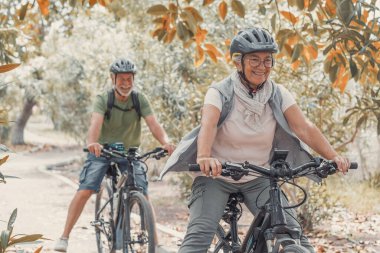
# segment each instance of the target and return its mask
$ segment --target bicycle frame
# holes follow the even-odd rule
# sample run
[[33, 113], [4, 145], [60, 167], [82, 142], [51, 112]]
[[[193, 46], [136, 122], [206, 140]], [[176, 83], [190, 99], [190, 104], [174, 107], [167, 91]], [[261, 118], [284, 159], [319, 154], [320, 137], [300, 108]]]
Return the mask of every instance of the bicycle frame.
[[277, 180], [273, 178], [269, 178], [270, 182], [269, 199], [259, 213], [255, 218], [250, 227], [242, 245], [242, 252], [258, 253], [264, 251], [265, 245], [268, 253], [274, 252], [278, 252], [282, 243], [293, 244], [300, 245], [301, 230], [295, 228], [293, 229], [286, 227], [287, 223], [281, 199], [281, 191]]
[[[96, 203], [96, 208], [95, 221], [90, 223], [96, 227], [97, 242], [99, 252], [112, 252], [121, 249], [125, 252], [134, 251], [134, 247], [141, 247], [137, 245], [147, 245], [147, 252], [154, 253], [155, 229], [153, 211], [141, 188], [136, 182], [135, 161], [139, 161], [144, 163], [144, 158], [152, 157], [158, 160], [168, 154], [161, 148], [157, 148], [143, 155], [139, 155], [136, 148], [129, 148], [126, 154], [120, 151], [104, 149], [102, 151], [102, 155], [111, 161], [105, 177], [105, 186], [97, 196]], [[125, 165], [125, 170], [120, 169], [121, 164]], [[101, 198], [104, 193], [108, 194], [105, 198]], [[109, 251], [112, 247], [113, 251]], [[136, 218], [131, 219], [132, 216]]]
[[223, 220], [230, 224], [230, 229], [222, 240], [231, 242], [231, 251], [234, 253], [259, 253], [263, 252], [266, 246], [268, 253], [273, 252], [278, 252], [281, 244], [285, 242], [291, 244], [300, 244], [301, 231], [297, 229], [290, 229], [286, 227], [287, 224], [283, 208], [282, 209], [281, 192], [277, 180], [270, 178], [270, 188], [269, 193], [270, 197], [266, 204], [262, 208], [251, 224], [247, 234], [241, 246], [238, 236], [238, 230], [237, 225], [239, 212], [240, 210], [236, 206], [243, 200], [238, 200], [235, 193], [232, 194], [226, 207], [226, 212], [231, 211], [230, 213], [223, 215]]

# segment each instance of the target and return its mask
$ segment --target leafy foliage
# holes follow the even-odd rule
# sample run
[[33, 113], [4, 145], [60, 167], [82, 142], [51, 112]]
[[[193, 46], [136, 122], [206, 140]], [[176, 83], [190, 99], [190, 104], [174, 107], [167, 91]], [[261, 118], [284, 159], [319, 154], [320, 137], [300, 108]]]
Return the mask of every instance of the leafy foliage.
[[336, 206], [337, 199], [333, 199], [331, 195], [328, 194], [327, 188], [326, 184], [316, 185], [318, 184], [312, 184], [314, 185], [309, 185], [308, 190], [308, 199], [307, 203], [301, 206], [297, 209], [298, 217], [300, 220], [302, 226], [305, 231], [312, 231], [314, 226], [322, 222], [326, 219], [332, 215], [330, 211], [332, 207]]
[[[325, 58], [324, 71], [328, 74], [333, 87], [338, 87], [343, 93], [349, 79], [353, 78], [363, 84], [368, 82], [374, 84], [380, 80], [379, 43], [380, 28], [374, 0], [370, 3], [364, 1], [334, 0], [319, 1], [299, 0], [286, 1], [282, 0], [259, 4], [259, 13], [266, 17], [271, 16], [271, 28], [276, 34], [276, 39], [279, 45], [280, 51], [276, 58], [284, 58], [291, 61], [293, 70], [299, 68], [301, 63], [309, 66], [323, 53]], [[183, 43], [184, 47], [188, 47], [195, 42], [195, 66], [199, 66], [204, 62], [205, 54], [203, 53], [207, 39], [208, 29], [201, 26], [211, 20], [203, 17], [201, 9], [208, 8], [217, 8], [218, 14], [222, 22], [226, 22], [228, 3], [224, 0], [204, 2], [202, 7], [187, 1], [170, 2], [167, 6], [160, 4], [151, 6], [146, 12], [155, 18], [153, 22], [155, 26], [152, 36], [168, 44], [172, 42], [175, 34]], [[241, 1], [232, 0], [230, 4], [231, 8], [238, 17], [245, 18], [246, 8]], [[216, 55], [212, 52], [207, 54], [215, 63], [223, 54]], [[227, 61], [229, 60], [228, 48], [224, 54]], [[215, 45], [215, 50], [219, 51]]]
[[[14, 224], [17, 216], [17, 209], [14, 209], [9, 219], [7, 227], [5, 230], [1, 231], [0, 242], [0, 253], [5, 253], [9, 247], [11, 247], [17, 244], [36, 241], [43, 238], [44, 237], [40, 234], [22, 235], [12, 235], [13, 231]], [[34, 253], [38, 253], [42, 251], [42, 246], [39, 247], [39, 248], [34, 251]]]

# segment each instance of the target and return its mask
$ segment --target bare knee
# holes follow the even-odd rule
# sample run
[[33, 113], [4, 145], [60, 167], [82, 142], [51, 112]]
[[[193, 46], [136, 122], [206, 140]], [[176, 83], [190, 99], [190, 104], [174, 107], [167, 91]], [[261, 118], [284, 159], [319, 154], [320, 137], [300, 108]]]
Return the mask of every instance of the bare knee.
[[88, 200], [95, 191], [91, 190], [80, 190], [76, 192], [75, 198], [77, 198], [83, 200]]

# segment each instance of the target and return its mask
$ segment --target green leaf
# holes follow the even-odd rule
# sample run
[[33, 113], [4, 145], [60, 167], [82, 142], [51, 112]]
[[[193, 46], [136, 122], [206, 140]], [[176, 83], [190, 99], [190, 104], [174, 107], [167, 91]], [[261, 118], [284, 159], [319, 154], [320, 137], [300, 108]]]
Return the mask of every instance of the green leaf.
[[329, 78], [332, 83], [334, 83], [336, 81], [337, 75], [338, 65], [335, 65], [331, 67], [329, 71]]
[[7, 228], [9, 229], [7, 230], [12, 230], [17, 216], [17, 209], [18, 208], [14, 209], [9, 219]]
[[170, 11], [163, 5], [159, 4], [157, 5], [151, 6], [147, 11], [148, 14], [152, 15], [156, 15], [158, 16], [167, 14]]
[[358, 69], [356, 64], [352, 58], [350, 58], [349, 64], [352, 77], [355, 77], [358, 73]]
[[355, 15], [354, 6], [351, 0], [338, 0], [336, 1], [337, 7], [337, 13], [340, 18], [344, 23], [347, 27], [349, 25]]
[[297, 44], [294, 48], [292, 55], [292, 59], [291, 61], [292, 63], [296, 61], [299, 58], [303, 48], [303, 44]]
[[323, 51], [323, 55], [325, 55], [333, 48], [333, 44], [331, 44], [327, 46]]
[[259, 13], [263, 15], [267, 14], [266, 13], [266, 9], [265, 4], [259, 4]]
[[314, 10], [318, 4], [318, 2], [321, 0], [312, 0], [308, 8], [308, 12], [309, 10], [310, 12]]
[[4, 175], [0, 172], [0, 183], [6, 183]]
[[181, 41], [182, 40], [183, 42], [187, 41], [190, 35], [190, 34], [186, 26], [183, 21], [179, 21], [178, 23], [177, 21], [177, 35]]
[[30, 3], [27, 3], [23, 5], [20, 10], [19, 18], [20, 20], [24, 20], [29, 4]]
[[241, 1], [237, 0], [232, 0], [231, 5], [232, 9], [239, 17], [244, 18], [245, 14], [245, 8], [243, 4], [242, 5]]
[[276, 16], [277, 18], [276, 14], [273, 14], [271, 18], [271, 23], [272, 31], [275, 31], [276, 29]]
[[70, 0], [69, 3], [70, 6], [74, 8], [76, 5], [77, 0]]
[[6, 230], [3, 230], [1, 233], [1, 247], [4, 251], [7, 248], [10, 235], [10, 231]]
[[361, 117], [360, 118], [357, 122], [356, 124], [356, 128], [359, 128], [364, 122], [365, 124], [365, 122], [367, 119], [367, 115], [364, 115]]
[[296, 3], [296, 4], [298, 8], [298, 9], [302, 11], [303, 10], [305, 6], [304, 5], [304, 0], [297, 0]]
[[361, 3], [359, 0], [356, 5], [356, 8], [358, 20], [362, 19], [361, 18]]

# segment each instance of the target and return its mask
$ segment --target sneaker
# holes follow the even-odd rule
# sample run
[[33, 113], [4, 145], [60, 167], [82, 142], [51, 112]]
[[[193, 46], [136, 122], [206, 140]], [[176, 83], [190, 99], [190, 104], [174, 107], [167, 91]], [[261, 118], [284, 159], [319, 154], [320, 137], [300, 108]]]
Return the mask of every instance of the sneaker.
[[68, 242], [68, 238], [59, 238], [56, 243], [56, 244], [54, 248], [55, 251], [62, 252], [67, 252]]

